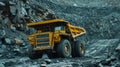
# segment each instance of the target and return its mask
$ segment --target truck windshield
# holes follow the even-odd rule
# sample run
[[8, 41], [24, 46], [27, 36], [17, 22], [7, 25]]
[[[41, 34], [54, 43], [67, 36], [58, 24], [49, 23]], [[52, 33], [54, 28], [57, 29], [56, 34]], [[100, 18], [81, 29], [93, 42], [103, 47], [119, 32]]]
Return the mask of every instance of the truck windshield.
[[55, 26], [55, 31], [58, 30], [64, 30], [64, 26], [57, 26], [56, 28]]

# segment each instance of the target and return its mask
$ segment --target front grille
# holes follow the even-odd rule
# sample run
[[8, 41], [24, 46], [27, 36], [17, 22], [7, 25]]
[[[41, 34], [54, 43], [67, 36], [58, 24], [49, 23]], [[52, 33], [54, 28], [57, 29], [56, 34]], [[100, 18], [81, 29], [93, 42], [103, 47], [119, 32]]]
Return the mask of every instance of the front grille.
[[47, 33], [45, 34], [40, 34], [35, 37], [37, 37], [36, 42], [37, 42], [37, 46], [48, 46], [49, 44], [49, 40], [50, 42], [49, 38], [49, 34]]
[[48, 43], [44, 44], [46, 43], [42, 44], [37, 44], [37, 46], [40, 46], [38, 47], [43, 46], [49, 46]]
[[37, 38], [42, 38], [49, 37], [49, 34], [41, 34], [37, 35]]
[[37, 42], [49, 42], [49, 38], [44, 38], [46, 39], [38, 39]]

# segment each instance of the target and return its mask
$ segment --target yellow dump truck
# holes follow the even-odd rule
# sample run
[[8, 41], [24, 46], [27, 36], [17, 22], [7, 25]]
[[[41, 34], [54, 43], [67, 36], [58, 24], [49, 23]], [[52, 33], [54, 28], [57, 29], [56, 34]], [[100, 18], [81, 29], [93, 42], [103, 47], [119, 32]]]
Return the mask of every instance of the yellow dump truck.
[[78, 37], [85, 34], [86, 32], [84, 28], [79, 27], [70, 25], [70, 23], [66, 21], [59, 19], [52, 19], [54, 20], [49, 20], [40, 22], [28, 23], [27, 26], [35, 28], [38, 31], [28, 36], [28, 40], [30, 41], [31, 48], [28, 50], [30, 51], [29, 54], [29, 58], [34, 59], [36, 59], [42, 57], [43, 53], [47, 53], [49, 57], [65, 57], [65, 58], [73, 56], [71, 57], [79, 57], [84, 55], [85, 51], [84, 44], [81, 43], [81, 41], [76, 39]]

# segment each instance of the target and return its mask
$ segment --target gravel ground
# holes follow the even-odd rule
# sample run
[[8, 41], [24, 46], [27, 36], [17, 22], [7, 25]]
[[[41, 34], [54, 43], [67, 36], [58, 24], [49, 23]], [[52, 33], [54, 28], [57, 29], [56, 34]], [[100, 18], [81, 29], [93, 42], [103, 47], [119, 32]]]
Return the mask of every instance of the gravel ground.
[[104, 40], [95, 40], [91, 41], [86, 45], [88, 45], [86, 49], [86, 53], [84, 57], [74, 58], [60, 58], [50, 59], [46, 56], [48, 55], [43, 55], [43, 57], [39, 59], [34, 60], [30, 60], [27, 56], [22, 57], [24, 56], [17, 56], [13, 58], [11, 58], [5, 59], [7, 58], [0, 59], [1, 64], [2, 64], [6, 67], [41, 67], [39, 66], [43, 67], [41, 66], [45, 67], [43, 66], [50, 67], [67, 67], [65, 66], [70, 67], [90, 67], [88, 66], [96, 67], [100, 67], [104, 66], [102, 67], [106, 66], [108, 67], [115, 66], [113, 67], [120, 66], [119, 64], [119, 60], [117, 56], [116, 57], [116, 53], [115, 50], [117, 46], [120, 42], [120, 40], [118, 39], [106, 39]]

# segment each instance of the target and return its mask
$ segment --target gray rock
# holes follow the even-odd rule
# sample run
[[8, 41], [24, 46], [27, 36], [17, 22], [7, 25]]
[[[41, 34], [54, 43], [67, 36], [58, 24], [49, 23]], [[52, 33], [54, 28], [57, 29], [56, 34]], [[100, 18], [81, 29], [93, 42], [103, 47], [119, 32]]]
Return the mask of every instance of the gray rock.
[[22, 40], [18, 38], [14, 38], [14, 40], [15, 44], [20, 46], [24, 45], [24, 44], [23, 40]]
[[3, 18], [2, 24], [7, 24], [9, 22], [9, 18], [7, 17], [6, 16], [4, 20]]
[[37, 65], [37, 62], [33, 62], [33, 65]]
[[1, 57], [0, 55], [1, 58], [2, 54], [3, 53], [7, 50], [3, 50], [7, 48], [5, 48], [1, 45], [1, 46], [0, 50], [1, 48], [0, 53]]
[[48, 64], [52, 63], [53, 62], [49, 59], [45, 59], [44, 61]]
[[46, 67], [47, 65], [47, 63], [43, 61], [40, 63], [40, 66], [42, 67]]
[[75, 4], [74, 2], [73, 6], [77, 6], [76, 2]]
[[40, 64], [40, 67], [46, 67], [48, 65], [44, 64]]
[[1, 57], [4, 55], [0, 54], [0, 58]]
[[4, 63], [5, 67], [9, 66], [13, 66], [14, 63], [15, 65], [17, 61], [14, 59], [10, 60], [9, 60]]
[[0, 63], [0, 67], [6, 67], [1, 63]]
[[42, 59], [48, 59], [48, 58], [47, 54], [43, 54]]
[[118, 51], [119, 53], [120, 49], [120, 44], [118, 44], [117, 48], [116, 46], [116, 51]]
[[5, 43], [8, 44], [12, 44], [12, 39], [9, 38], [5, 38]]
[[5, 50], [7, 47], [4, 43], [3, 45], [2, 43], [1, 48]]
[[72, 66], [74, 67], [76, 67], [81, 66], [77, 63], [73, 63]]
[[12, 5], [16, 5], [16, 3], [12, 1], [9, 1], [9, 4]]
[[70, 65], [61, 65], [61, 67], [73, 67], [73, 66], [69, 64]]
[[0, 29], [0, 39], [4, 37], [6, 34], [5, 30]]
[[4, 6], [6, 5], [2, 2], [0, 2], [0, 6]]
[[10, 28], [12, 31], [16, 31], [16, 29], [13, 24], [12, 26], [11, 24]]
[[12, 15], [16, 15], [16, 10], [17, 10], [15, 6], [10, 6], [10, 13], [11, 11]]
[[100, 67], [104, 67], [100, 62], [98, 66]]
[[14, 48], [13, 51], [16, 52], [21, 52], [19, 48]]

